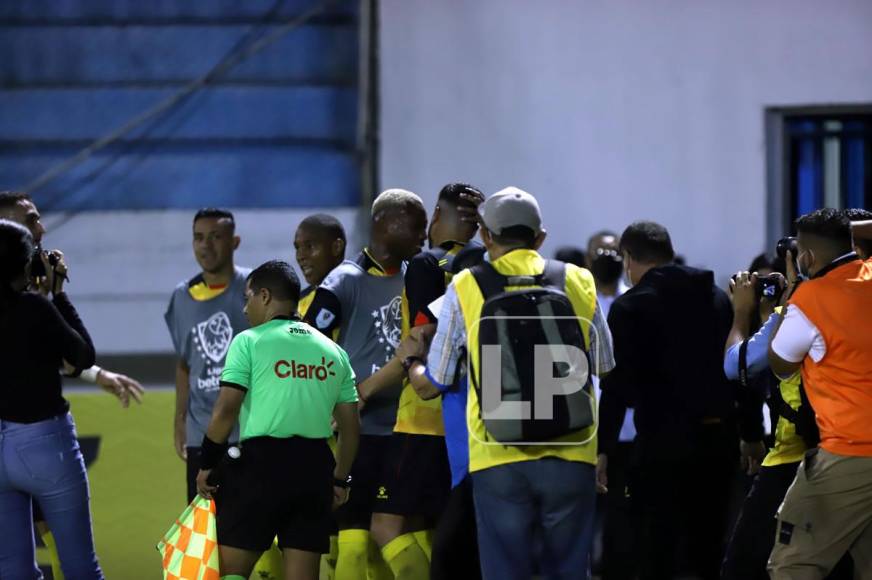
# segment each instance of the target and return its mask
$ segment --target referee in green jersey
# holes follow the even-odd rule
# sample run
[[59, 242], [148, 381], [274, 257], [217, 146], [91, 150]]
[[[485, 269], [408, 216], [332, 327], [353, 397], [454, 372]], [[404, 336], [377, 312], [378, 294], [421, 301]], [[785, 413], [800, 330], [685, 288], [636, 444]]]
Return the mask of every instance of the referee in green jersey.
[[[247, 579], [262, 552], [268, 548], [276, 536], [283, 551], [285, 578], [318, 579], [320, 554], [328, 552], [333, 509], [347, 501], [350, 483], [349, 472], [358, 447], [359, 425], [355, 379], [347, 354], [336, 344], [295, 317], [301, 286], [290, 264], [272, 260], [252, 271], [247, 280], [245, 313], [252, 327], [233, 338], [220, 381], [221, 389], [202, 446], [201, 470], [197, 478], [198, 491], [206, 497], [216, 497], [217, 527], [222, 579]], [[209, 474], [225, 454], [226, 441], [238, 419], [240, 426], [240, 457], [222, 464], [217, 487], [208, 483]], [[335, 462], [326, 440], [333, 434], [331, 419], [335, 419], [339, 435]]]

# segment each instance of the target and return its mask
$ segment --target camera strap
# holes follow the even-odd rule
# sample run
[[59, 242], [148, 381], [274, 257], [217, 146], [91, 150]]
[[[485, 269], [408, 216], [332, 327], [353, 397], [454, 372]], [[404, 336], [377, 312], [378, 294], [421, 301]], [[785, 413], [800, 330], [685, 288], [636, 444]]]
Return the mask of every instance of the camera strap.
[[744, 387], [748, 387], [748, 381], [747, 352], [749, 339], [746, 339], [741, 342], [739, 349], [739, 378], [740, 384]]

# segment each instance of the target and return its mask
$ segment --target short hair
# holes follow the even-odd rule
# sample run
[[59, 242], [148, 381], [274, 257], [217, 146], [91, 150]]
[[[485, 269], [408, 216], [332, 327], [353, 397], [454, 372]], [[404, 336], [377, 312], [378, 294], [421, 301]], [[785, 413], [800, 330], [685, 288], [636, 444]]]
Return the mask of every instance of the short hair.
[[32, 198], [27, 193], [16, 191], [0, 191], [0, 210], [10, 209], [22, 201], [32, 201]]
[[207, 207], [199, 209], [194, 217], [193, 222], [195, 225], [198, 220], [211, 218], [218, 219], [225, 219], [229, 220], [232, 230], [235, 230], [235, 219], [233, 213], [228, 210], [221, 208]]
[[256, 268], [248, 275], [247, 279], [253, 292], [266, 288], [277, 300], [298, 302], [300, 297], [300, 282], [293, 268], [287, 262], [279, 260], [272, 260], [262, 264]]
[[491, 237], [496, 244], [505, 247], [511, 247], [531, 249], [535, 246], [536, 239], [538, 235], [534, 230], [526, 226], [520, 225], [504, 227], [499, 235], [489, 230]]
[[554, 256], [555, 260], [566, 263], [570, 263], [583, 268], [587, 268], [587, 261], [585, 252], [579, 248], [575, 247], [570, 247], [561, 247], [556, 251]]
[[802, 234], [813, 236], [825, 242], [834, 253], [849, 253], [853, 248], [850, 221], [845, 211], [831, 208], [822, 208], [799, 217], [795, 223], [797, 231]]
[[467, 194], [479, 196], [484, 200], [484, 194], [478, 188], [466, 183], [458, 182], [456, 183], [450, 183], [444, 186], [440, 191], [438, 197], [440, 201], [445, 201], [456, 206], [464, 206], [475, 207], [475, 204], [460, 198], [461, 194]]
[[[846, 215], [850, 221], [861, 221], [872, 220], [872, 211], [859, 208], [844, 209]], [[867, 258], [872, 256], [872, 240], [864, 239], [854, 238], [853, 243]]]
[[610, 230], [600, 230], [593, 234], [588, 238], [587, 248], [590, 249], [591, 245], [596, 238], [610, 237], [619, 238], [618, 234]]
[[344, 242], [347, 242], [346, 233], [342, 224], [338, 219], [331, 215], [323, 213], [319, 213], [308, 216], [301, 221], [298, 228], [310, 228], [320, 230], [333, 239], [340, 239]]
[[33, 238], [28, 229], [13, 221], [0, 219], [0, 292], [10, 292], [9, 284], [24, 273], [28, 261], [32, 259], [35, 249]]
[[380, 194], [373, 203], [371, 214], [374, 217], [381, 212], [393, 209], [403, 209], [409, 205], [415, 205], [424, 210], [423, 202], [419, 196], [412, 192], [402, 189], [388, 189]]
[[867, 210], [862, 208], [851, 208], [843, 210], [850, 221], [861, 221], [872, 220], [872, 211]]
[[633, 260], [644, 263], [662, 264], [670, 262], [675, 259], [675, 254], [668, 231], [664, 226], [650, 221], [636, 221], [626, 228], [620, 238], [619, 248], [622, 252], [626, 252]]

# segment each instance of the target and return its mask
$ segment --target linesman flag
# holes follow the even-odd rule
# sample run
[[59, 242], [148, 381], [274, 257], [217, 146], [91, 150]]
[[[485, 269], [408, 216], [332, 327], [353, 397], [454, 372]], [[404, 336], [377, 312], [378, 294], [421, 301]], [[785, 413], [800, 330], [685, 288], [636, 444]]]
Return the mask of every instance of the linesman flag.
[[217, 546], [216, 510], [214, 501], [198, 495], [180, 516], [156, 546], [162, 556], [163, 576], [164, 580], [220, 580], [218, 551]]

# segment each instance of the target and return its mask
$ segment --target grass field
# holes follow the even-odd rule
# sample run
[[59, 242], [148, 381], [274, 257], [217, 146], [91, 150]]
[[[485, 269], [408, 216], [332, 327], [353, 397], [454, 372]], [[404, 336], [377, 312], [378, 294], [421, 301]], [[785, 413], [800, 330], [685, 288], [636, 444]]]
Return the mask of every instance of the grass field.
[[100, 437], [99, 450], [95, 461], [90, 465], [91, 505], [97, 553], [106, 576], [110, 580], [161, 579], [160, 557], [154, 546], [185, 507], [185, 485], [184, 464], [173, 451], [171, 424], [175, 394], [170, 390], [149, 390], [143, 404], [123, 410], [115, 398], [101, 392], [71, 393], [66, 395], [70, 402], [80, 438]]

